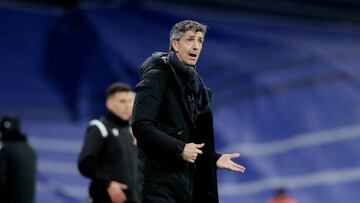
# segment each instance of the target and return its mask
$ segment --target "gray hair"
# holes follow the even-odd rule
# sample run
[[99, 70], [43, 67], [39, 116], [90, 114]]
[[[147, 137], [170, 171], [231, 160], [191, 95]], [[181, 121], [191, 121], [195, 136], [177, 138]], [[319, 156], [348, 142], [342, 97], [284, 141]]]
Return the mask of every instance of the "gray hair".
[[169, 51], [173, 50], [171, 43], [173, 40], [177, 40], [178, 41], [182, 36], [183, 38], [184, 33], [190, 30], [196, 32], [201, 32], [205, 35], [206, 32], [208, 28], [209, 27], [205, 25], [195, 21], [189, 20], [185, 20], [175, 24], [172, 28], [170, 32], [170, 42]]

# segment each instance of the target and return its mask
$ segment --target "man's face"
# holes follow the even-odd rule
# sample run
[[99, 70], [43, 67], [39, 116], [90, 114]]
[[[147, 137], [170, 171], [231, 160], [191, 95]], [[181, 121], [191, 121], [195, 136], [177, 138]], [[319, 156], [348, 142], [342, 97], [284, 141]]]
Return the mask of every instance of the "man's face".
[[195, 32], [190, 30], [185, 32], [183, 37], [178, 40], [174, 40], [171, 42], [174, 49], [179, 60], [189, 65], [195, 65], [197, 61], [201, 51], [203, 42], [204, 40], [204, 34], [201, 32]]
[[126, 121], [128, 121], [131, 119], [132, 113], [132, 109], [133, 105], [134, 97], [133, 93], [129, 92], [116, 92], [116, 93], [108, 98], [106, 102], [106, 105], [108, 109], [109, 110], [117, 116], [122, 119]]

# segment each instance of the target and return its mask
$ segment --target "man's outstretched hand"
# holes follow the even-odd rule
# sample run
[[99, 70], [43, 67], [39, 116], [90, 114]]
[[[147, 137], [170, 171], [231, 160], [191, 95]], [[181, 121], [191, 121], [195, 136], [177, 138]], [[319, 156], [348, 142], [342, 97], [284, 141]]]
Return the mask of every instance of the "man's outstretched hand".
[[239, 153], [235, 153], [233, 154], [225, 154], [221, 155], [221, 157], [217, 160], [216, 165], [219, 168], [230, 170], [232, 171], [244, 173], [246, 169], [245, 167], [236, 163], [231, 160], [232, 158], [236, 158], [240, 157], [240, 155]]

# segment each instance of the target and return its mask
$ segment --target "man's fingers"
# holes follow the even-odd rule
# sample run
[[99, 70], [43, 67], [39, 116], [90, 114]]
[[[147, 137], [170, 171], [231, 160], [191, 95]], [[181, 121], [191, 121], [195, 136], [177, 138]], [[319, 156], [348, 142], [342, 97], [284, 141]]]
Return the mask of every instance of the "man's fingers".
[[129, 189], [127, 188], [129, 187], [125, 184], [119, 184], [120, 188], [123, 190]]
[[196, 148], [200, 149], [201, 148], [206, 144], [203, 143], [201, 144], [194, 144]]
[[240, 172], [240, 173], [244, 173], [244, 170], [234, 167], [230, 169], [233, 171]]
[[187, 162], [194, 163], [195, 161], [196, 160], [192, 158], [188, 158], [190, 159], [186, 160]]
[[234, 164], [235, 167], [243, 171], [244, 171], [247, 169], [243, 166], [238, 164]]
[[246, 169], [244, 166], [234, 163], [232, 166], [233, 169], [240, 172], [244, 173]]
[[195, 150], [194, 150], [196, 154], [200, 154], [204, 153], [200, 150], [204, 145], [204, 143], [200, 144], [194, 144]]
[[195, 151], [196, 155], [199, 154], [203, 154], [203, 152], [201, 150], [197, 149]]

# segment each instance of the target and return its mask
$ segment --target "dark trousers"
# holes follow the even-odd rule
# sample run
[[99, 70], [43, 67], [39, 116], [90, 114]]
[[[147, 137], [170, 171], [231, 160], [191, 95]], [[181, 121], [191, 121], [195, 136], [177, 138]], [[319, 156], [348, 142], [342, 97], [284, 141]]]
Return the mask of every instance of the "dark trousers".
[[143, 196], [142, 203], [191, 203], [192, 199], [192, 179], [188, 173], [180, 172], [173, 172], [159, 176], [155, 179], [150, 179], [145, 178], [143, 188]]

